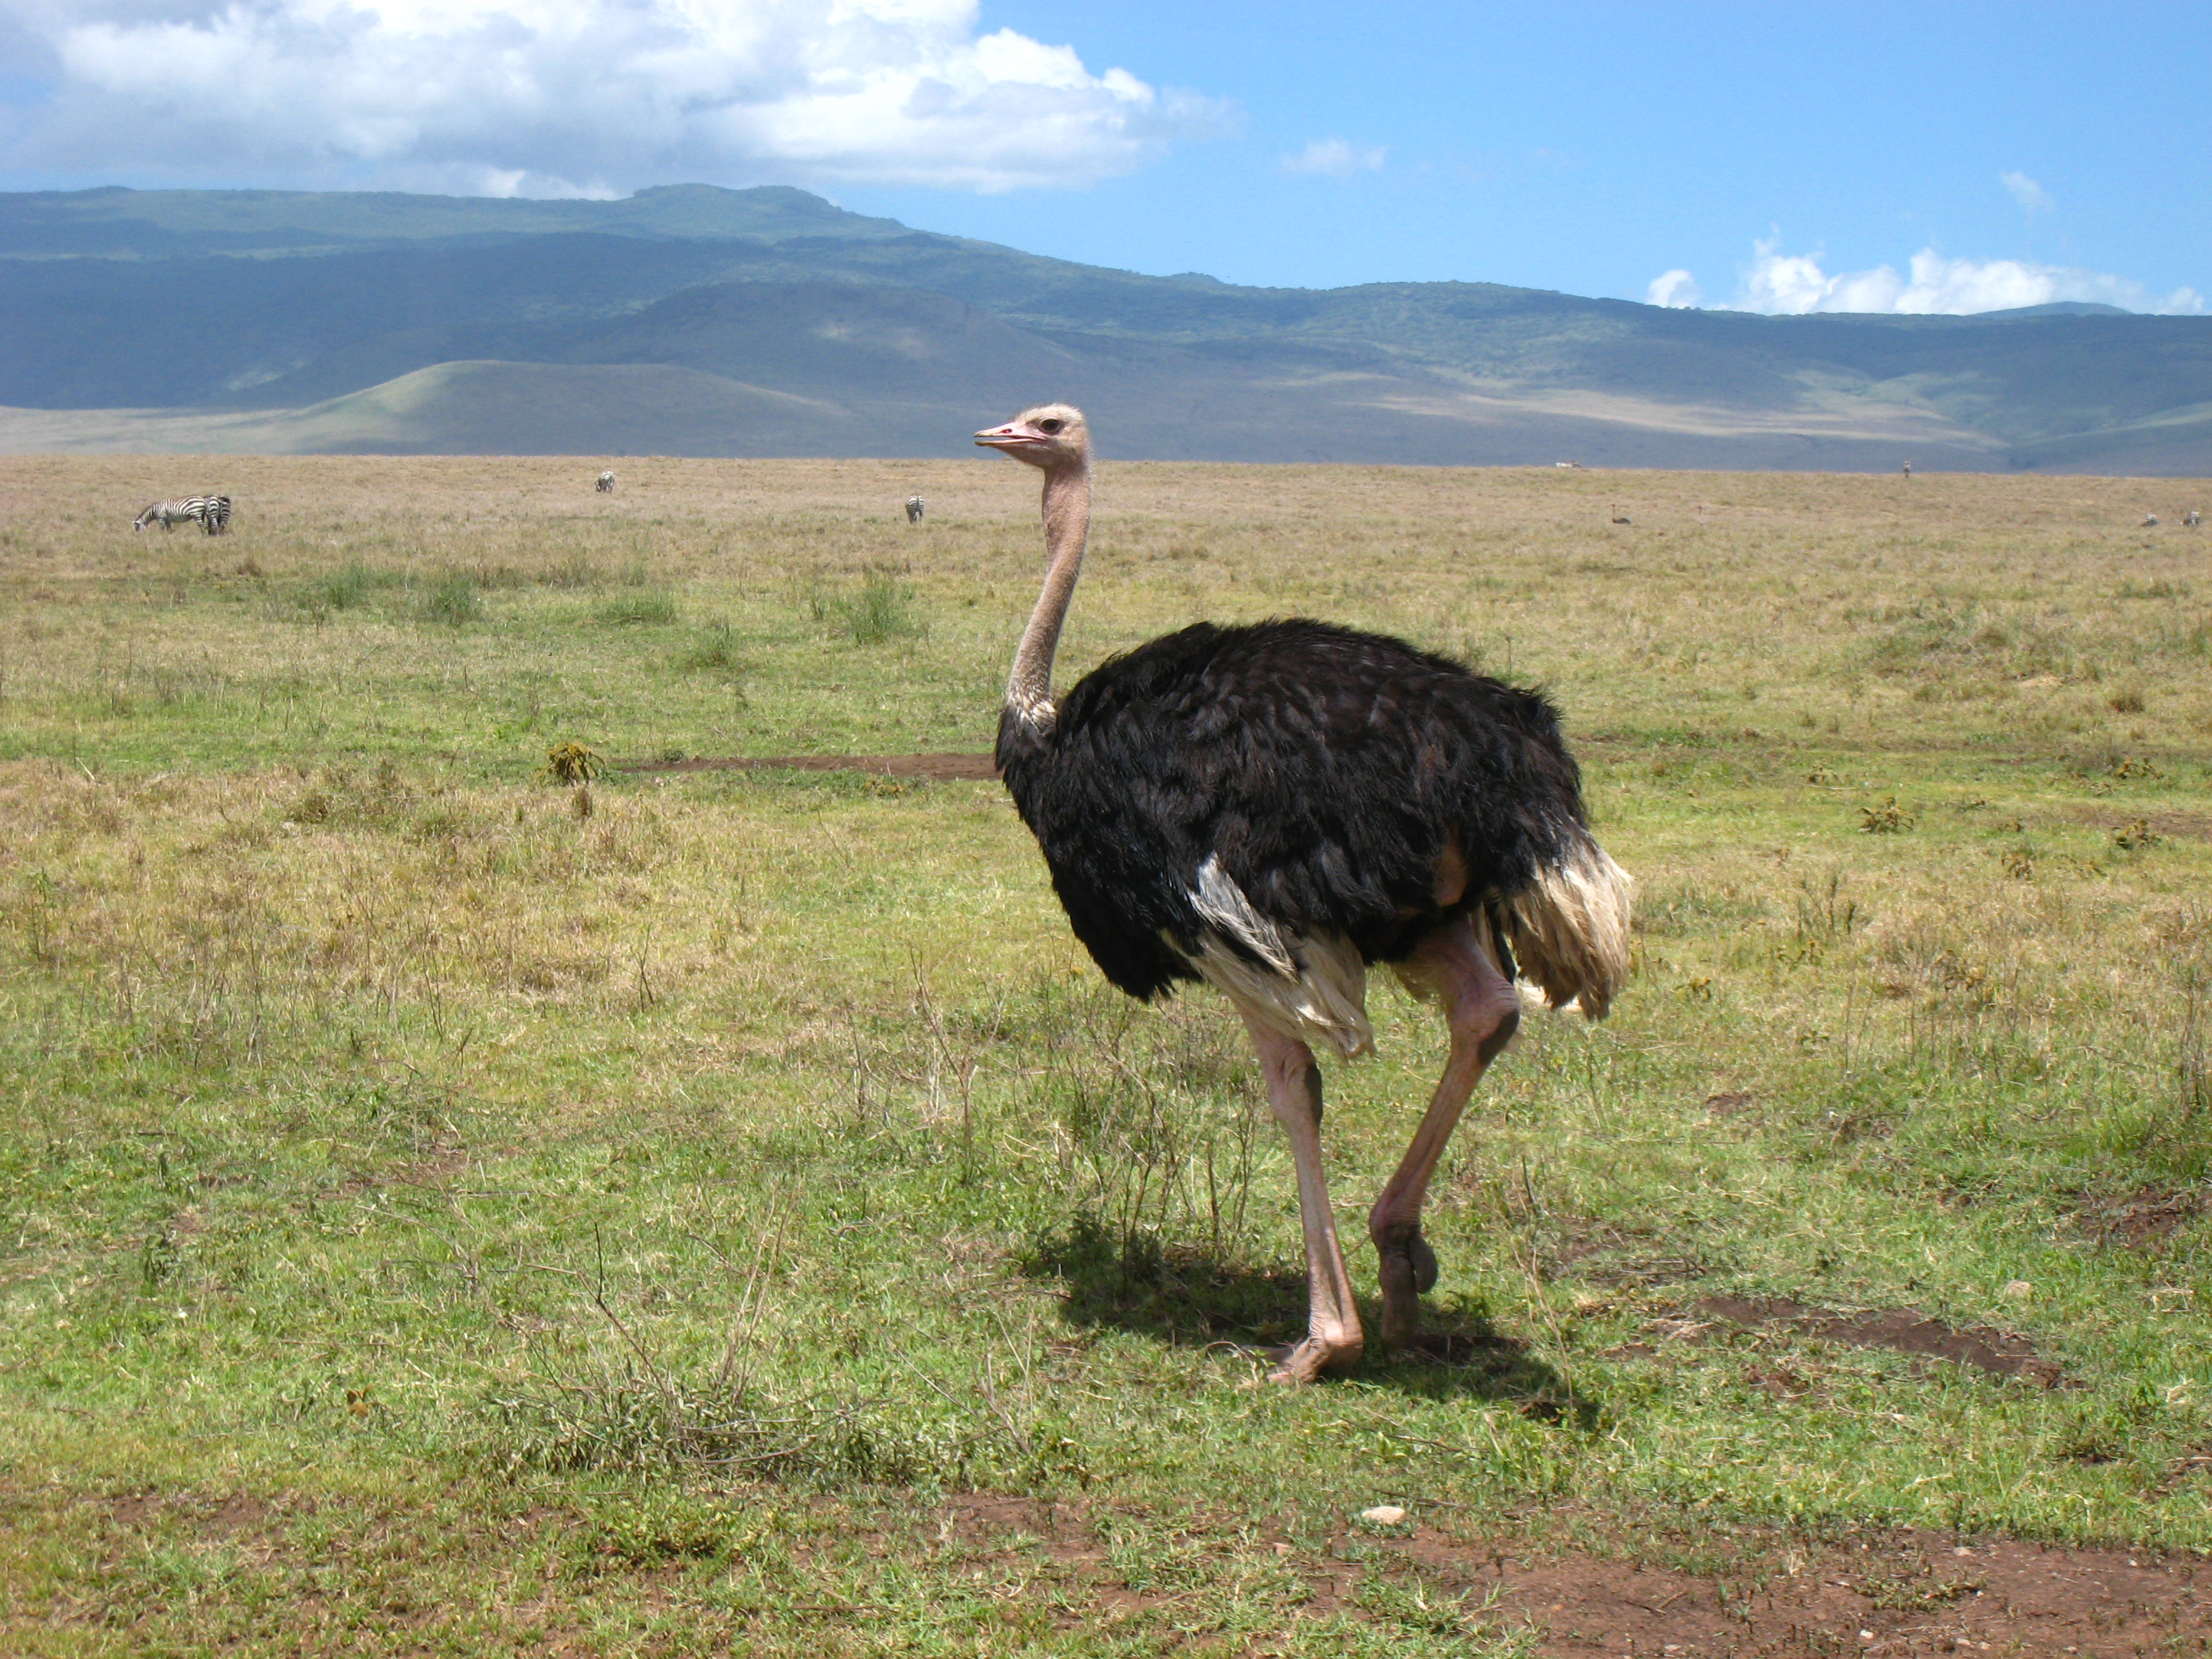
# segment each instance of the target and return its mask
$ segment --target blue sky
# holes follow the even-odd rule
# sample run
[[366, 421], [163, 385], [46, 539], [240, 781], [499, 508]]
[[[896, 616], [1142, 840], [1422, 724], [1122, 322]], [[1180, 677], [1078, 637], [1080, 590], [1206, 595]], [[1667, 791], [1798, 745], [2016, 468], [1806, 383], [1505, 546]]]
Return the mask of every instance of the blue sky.
[[617, 193], [655, 182], [797, 183], [862, 210], [1096, 264], [1286, 286], [1457, 277], [1607, 295], [1780, 308], [1969, 309], [2057, 296], [2191, 311], [2212, 290], [2206, 151], [2212, 131], [2212, 5], [1566, 6], [1073, 3], [1042, 10], [984, 0], [263, 0], [251, 19], [216, 0], [0, 0], [0, 178], [12, 189], [104, 183], [404, 187], [526, 193]]
[[[2212, 6], [1200, 6], [1130, 1], [1056, 9], [1054, 22], [1089, 60], [1236, 100], [1245, 115], [1242, 137], [1183, 144], [1158, 166], [1071, 197], [982, 198], [937, 204], [914, 192], [846, 191], [850, 204], [1091, 262], [1308, 286], [1396, 278], [1485, 280], [1640, 300], [1664, 270], [1688, 269], [1711, 299], [1730, 299], [1758, 242], [1779, 238], [1778, 252], [1824, 252], [1830, 272], [1897, 266], [1926, 246], [1955, 258], [2025, 260], [2118, 275], [2160, 296], [2185, 285], [2212, 295]], [[1382, 155], [1382, 166], [1340, 174], [1285, 172], [1281, 159], [1331, 137]], [[2049, 204], [2025, 207], [2000, 181], [2011, 173], [2039, 184]], [[987, 4], [987, 22], [1018, 22], [1021, 8]]]

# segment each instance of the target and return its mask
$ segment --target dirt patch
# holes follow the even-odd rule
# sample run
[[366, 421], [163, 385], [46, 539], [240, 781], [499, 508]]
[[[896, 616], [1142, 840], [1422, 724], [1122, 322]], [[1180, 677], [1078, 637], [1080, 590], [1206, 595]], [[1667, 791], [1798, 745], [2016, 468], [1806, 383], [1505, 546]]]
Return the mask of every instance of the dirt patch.
[[2064, 1378], [2058, 1366], [2038, 1356], [2024, 1338], [1991, 1328], [1955, 1328], [1913, 1310], [1850, 1313], [1807, 1306], [1787, 1299], [1713, 1296], [1699, 1298], [1695, 1310], [1705, 1316], [1748, 1329], [1781, 1328], [1855, 1346], [1887, 1348], [1904, 1354], [1954, 1362], [2003, 1379], [2018, 1378], [2045, 1389], [2059, 1386]]
[[2151, 1185], [2123, 1197], [2088, 1201], [2076, 1212], [2081, 1226], [2095, 1236], [2100, 1245], [2122, 1244], [2132, 1249], [2155, 1249], [2166, 1246], [2172, 1234], [2205, 1214], [2209, 1204], [2206, 1192], [2197, 1188], [2175, 1188]]
[[794, 770], [823, 772], [852, 771], [882, 776], [943, 781], [994, 781], [1000, 776], [992, 756], [970, 752], [867, 756], [804, 756], [760, 757], [707, 757], [667, 761], [611, 763], [611, 769], [636, 774], [678, 774], [726, 770]]
[[[1264, 1544], [1307, 1583], [1309, 1617], [1359, 1613], [1361, 1588], [1374, 1578], [1419, 1577], [1432, 1607], [1437, 1594], [1455, 1597], [1494, 1631], [1529, 1629], [1541, 1653], [1556, 1656], [1678, 1655], [1678, 1659], [1854, 1654], [1893, 1656], [1993, 1653], [2119, 1659], [2212, 1633], [2212, 1568], [2188, 1556], [2112, 1549], [2069, 1550], [2003, 1540], [1958, 1541], [1926, 1533], [1889, 1533], [1851, 1547], [1819, 1547], [1788, 1535], [1730, 1540], [1733, 1565], [1705, 1573], [1577, 1551], [1556, 1552], [1462, 1536], [1445, 1508], [1407, 1500], [1408, 1521], [1383, 1538], [1347, 1531], [1317, 1549], [1280, 1540]], [[1067, 1580], [1075, 1620], [1155, 1599], [1127, 1587], [1079, 1505], [971, 1496], [947, 1506], [946, 1527], [971, 1549], [1012, 1569], [1042, 1556]]]

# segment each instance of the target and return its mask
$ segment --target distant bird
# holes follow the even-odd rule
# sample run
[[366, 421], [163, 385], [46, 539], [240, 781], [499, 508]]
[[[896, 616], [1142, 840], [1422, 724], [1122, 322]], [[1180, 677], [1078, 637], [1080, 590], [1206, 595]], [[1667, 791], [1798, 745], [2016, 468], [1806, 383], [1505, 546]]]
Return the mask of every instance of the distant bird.
[[2154, 514], [2146, 515], [2140, 527], [2154, 527], [2159, 525], [2160, 521], [2158, 516]]
[[2196, 528], [2201, 526], [2202, 516], [2200, 511], [2191, 510], [2185, 517], [2183, 522], [2186, 527]]
[[142, 532], [150, 524], [158, 522], [167, 533], [181, 522], [197, 522], [207, 535], [221, 534], [227, 528], [230, 514], [230, 499], [227, 496], [195, 496], [179, 500], [157, 501], [144, 508], [133, 521], [133, 532]]
[[1577, 773], [1548, 701], [1392, 638], [1308, 620], [1189, 626], [1105, 662], [1056, 702], [1050, 684], [1054, 653], [1085, 554], [1091, 500], [1091, 447], [1084, 415], [1071, 406], [1048, 404], [975, 439], [1041, 469], [1048, 573], [1012, 668], [995, 752], [1017, 809], [1036, 836], [1073, 930], [1111, 983], [1145, 1000], [1200, 978], [1222, 990], [1243, 1019], [1296, 1163], [1309, 1273], [1310, 1324], [1304, 1340], [1274, 1355], [1273, 1381], [1307, 1382], [1358, 1361], [1365, 1341], [1323, 1176], [1317, 1044], [1351, 1058], [1373, 1047], [1364, 1001], [1367, 968], [1386, 962], [1415, 994], [1439, 1004], [1450, 1033], [1449, 1058], [1416, 1135], [1368, 1217], [1381, 1259], [1383, 1346], [1410, 1342], [1438, 1267], [1419, 1223], [1430, 1180], [1473, 1088], [1518, 1026], [1517, 974], [1541, 987], [1548, 1003], [1601, 1018], [1627, 975], [1630, 883], [1586, 827]]
[[612, 493], [616, 487], [616, 475], [611, 471], [605, 471], [597, 477], [595, 489], [598, 493]]
[[1613, 509], [1612, 523], [1615, 525], [1628, 525], [1632, 522], [1628, 516], [1621, 514], [1616, 503]]
[[924, 498], [917, 495], [908, 498], [904, 507], [908, 524], [921, 523], [924, 518], [926, 505]]
[[1912, 464], [1909, 461], [1903, 463], [1902, 471], [1903, 477], [1908, 480], [1912, 477]]

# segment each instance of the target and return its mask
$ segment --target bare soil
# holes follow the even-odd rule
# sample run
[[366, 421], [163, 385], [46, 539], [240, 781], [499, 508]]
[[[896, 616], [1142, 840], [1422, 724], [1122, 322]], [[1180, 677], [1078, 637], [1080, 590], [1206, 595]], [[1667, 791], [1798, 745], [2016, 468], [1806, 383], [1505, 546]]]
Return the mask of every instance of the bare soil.
[[2057, 1365], [2039, 1357], [2024, 1338], [1991, 1328], [1953, 1328], [1916, 1310], [1874, 1310], [1854, 1313], [1811, 1307], [1783, 1298], [1753, 1298], [1723, 1295], [1701, 1297], [1694, 1306], [1703, 1316], [1747, 1329], [1786, 1328], [1813, 1337], [1862, 1347], [1880, 1347], [1910, 1355], [1945, 1360], [1974, 1368], [2002, 1379], [2019, 1378], [2045, 1388], [2057, 1387], [2065, 1380]]
[[[1352, 1594], [1366, 1572], [1413, 1572], [1481, 1607], [1494, 1627], [1533, 1626], [1546, 1655], [1711, 1656], [1979, 1654], [2075, 1656], [2079, 1659], [2198, 1650], [2212, 1640], [2212, 1566], [2190, 1556], [2109, 1549], [2063, 1550], [2031, 1543], [1898, 1532], [1852, 1546], [1811, 1547], [1787, 1537], [1734, 1540], [1742, 1563], [1705, 1573], [1578, 1552], [1543, 1552], [1459, 1537], [1419, 1510], [1389, 1537], [1344, 1534], [1317, 1556], [1274, 1544], [1309, 1583], [1313, 1615], [1358, 1612]], [[1104, 1551], [1080, 1510], [1028, 1500], [972, 1496], [952, 1505], [951, 1525], [981, 1547], [1013, 1557], [1018, 1534], [1039, 1539], [1066, 1573], [1092, 1583], [1097, 1606], [1146, 1600], [1111, 1583]]]

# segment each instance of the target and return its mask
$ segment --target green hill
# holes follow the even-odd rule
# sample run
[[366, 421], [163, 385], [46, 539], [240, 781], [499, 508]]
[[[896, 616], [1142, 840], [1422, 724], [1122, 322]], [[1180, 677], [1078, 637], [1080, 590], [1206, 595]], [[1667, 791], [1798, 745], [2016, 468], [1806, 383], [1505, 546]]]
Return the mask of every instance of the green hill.
[[[1768, 317], [1674, 310], [1479, 283], [1375, 284], [1334, 290], [1266, 289], [1089, 267], [850, 214], [802, 191], [654, 189], [621, 202], [523, 201], [359, 193], [118, 191], [0, 195], [0, 440], [9, 448], [150, 446], [384, 450], [771, 454], [949, 453], [980, 422], [1046, 396], [1085, 402], [1115, 454], [1221, 459], [1832, 468], [1950, 467], [2212, 471], [2212, 319], [2145, 317], [2071, 304], [1971, 318]], [[555, 408], [526, 388], [560, 386]]]

